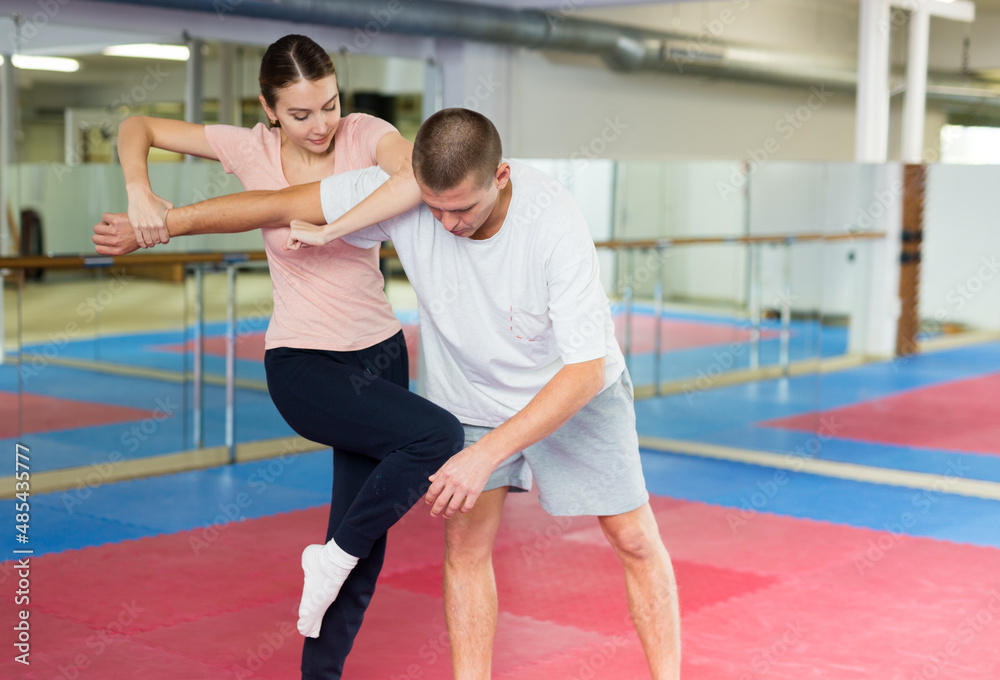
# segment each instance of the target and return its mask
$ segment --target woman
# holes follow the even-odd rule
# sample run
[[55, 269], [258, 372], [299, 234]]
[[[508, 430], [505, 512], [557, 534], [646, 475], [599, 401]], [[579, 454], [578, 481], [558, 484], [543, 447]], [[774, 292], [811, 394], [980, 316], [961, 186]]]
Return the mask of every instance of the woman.
[[[408, 360], [402, 330], [385, 297], [376, 249], [361, 250], [339, 242], [322, 249], [284, 250], [288, 227], [262, 230], [273, 284], [274, 310], [266, 335], [265, 367], [270, 395], [285, 420], [301, 436], [334, 447], [334, 478], [327, 544], [306, 547], [302, 557], [305, 580], [298, 629], [306, 637], [302, 667], [304, 680], [340, 678], [344, 662], [372, 594], [385, 552], [385, 532], [420, 496], [430, 474], [463, 446], [463, 430], [452, 415], [408, 391]], [[261, 102], [270, 123], [250, 129], [221, 125], [206, 126], [147, 118], [129, 118], [120, 126], [119, 151], [129, 199], [129, 214], [138, 242], [146, 247], [168, 241], [163, 219], [171, 204], [153, 193], [145, 166], [150, 146], [221, 161], [226, 171], [237, 175], [246, 190], [275, 189], [319, 180], [331, 174], [378, 164], [393, 176], [378, 194], [359, 206], [355, 215], [361, 221], [374, 203], [387, 201], [396, 209], [406, 209], [420, 202], [409, 161], [412, 146], [388, 123], [360, 113], [340, 118], [340, 99], [333, 65], [327, 53], [309, 38], [290, 34], [272, 44], [264, 55], [260, 70]]]

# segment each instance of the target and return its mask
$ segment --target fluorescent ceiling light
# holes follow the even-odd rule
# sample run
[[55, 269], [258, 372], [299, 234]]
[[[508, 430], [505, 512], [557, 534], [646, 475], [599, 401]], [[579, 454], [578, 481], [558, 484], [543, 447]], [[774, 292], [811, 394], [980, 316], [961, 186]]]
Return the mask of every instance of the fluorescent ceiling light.
[[181, 45], [139, 44], [130, 45], [119, 45], [106, 47], [102, 53], [109, 56], [115, 56], [182, 61], [189, 60], [189, 51], [188, 47]]
[[[18, 69], [63, 72], [71, 73], [79, 70], [80, 64], [77, 60], [68, 58], [40, 56], [18, 55], [12, 55], [12, 64]], [[3, 57], [0, 57], [0, 65], [4, 64]]]

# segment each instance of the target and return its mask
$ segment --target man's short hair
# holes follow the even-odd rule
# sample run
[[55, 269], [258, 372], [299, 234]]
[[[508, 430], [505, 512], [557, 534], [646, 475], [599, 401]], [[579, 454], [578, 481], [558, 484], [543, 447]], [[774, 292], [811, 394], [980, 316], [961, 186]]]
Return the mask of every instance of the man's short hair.
[[481, 187], [486, 187], [494, 176], [502, 160], [502, 148], [499, 134], [490, 120], [477, 112], [461, 108], [449, 108], [435, 113], [422, 124], [416, 136], [413, 151], [412, 164], [417, 181], [436, 193], [456, 188], [471, 174]]

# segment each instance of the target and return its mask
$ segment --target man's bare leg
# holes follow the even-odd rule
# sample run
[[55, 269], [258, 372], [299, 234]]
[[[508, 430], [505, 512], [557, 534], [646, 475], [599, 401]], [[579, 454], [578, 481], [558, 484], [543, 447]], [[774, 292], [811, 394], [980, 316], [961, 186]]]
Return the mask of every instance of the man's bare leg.
[[492, 551], [507, 491], [504, 487], [483, 493], [469, 513], [458, 513], [446, 522], [446, 551], [444, 567], [444, 592], [445, 614], [450, 641], [454, 680], [489, 680], [491, 676], [491, 661], [498, 616], [497, 594], [492, 562]]
[[652, 510], [648, 503], [635, 510], [619, 515], [599, 517], [600, 523], [605, 534], [623, 564], [629, 609], [639, 637], [644, 649], [654, 680], [678, 680], [680, 676], [680, 625], [676, 583], [670, 559], [661, 539]]

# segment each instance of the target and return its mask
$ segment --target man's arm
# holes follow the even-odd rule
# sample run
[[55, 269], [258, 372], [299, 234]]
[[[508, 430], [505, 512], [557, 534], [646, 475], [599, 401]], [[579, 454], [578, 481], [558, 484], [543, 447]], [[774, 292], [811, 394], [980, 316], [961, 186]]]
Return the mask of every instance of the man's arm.
[[424, 500], [432, 506], [431, 515], [443, 514], [447, 519], [459, 511], [466, 512], [470, 511], [492, 473], [503, 461], [555, 432], [601, 391], [605, 383], [604, 358], [564, 365], [527, 405], [507, 421], [482, 437], [479, 441], [456, 454], [430, 478], [432, 482]]
[[[196, 234], [244, 232], [259, 228], [286, 226], [295, 218], [311, 221], [324, 221], [320, 195], [320, 181], [290, 187], [277, 191], [249, 191], [215, 198], [167, 211], [165, 223], [170, 237]], [[93, 241], [100, 255], [123, 255], [134, 251], [139, 248], [134, 236], [130, 238], [124, 231], [132, 231], [127, 215], [106, 213], [101, 223], [95, 225]]]
[[413, 144], [396, 132], [384, 134], [377, 144], [376, 157], [379, 168], [389, 176], [383, 183], [379, 174], [370, 173], [374, 179], [366, 185], [370, 190], [363, 199], [329, 225], [325, 233], [332, 240], [375, 224], [381, 223], [415, 208], [422, 203], [421, 194], [413, 173], [411, 161]]
[[[390, 239], [386, 230], [401, 219], [420, 204], [419, 191], [411, 173], [404, 170], [390, 177], [378, 167], [370, 167], [365, 169], [328, 177], [321, 184], [321, 198], [326, 224], [313, 224], [305, 220], [293, 219], [284, 250], [295, 250], [303, 245], [322, 246], [336, 239], [347, 237], [369, 227], [380, 225], [386, 240]], [[345, 239], [349, 244], [361, 247], [370, 247], [375, 244], [363, 235]], [[410, 200], [409, 189], [399, 188], [411, 183], [417, 201]]]
[[313, 220], [323, 220], [323, 212], [320, 197], [320, 181], [288, 187], [278, 191], [250, 191], [219, 197], [168, 211], [165, 222], [171, 236], [214, 233], [233, 233], [249, 231], [260, 228], [288, 226], [292, 219]]

